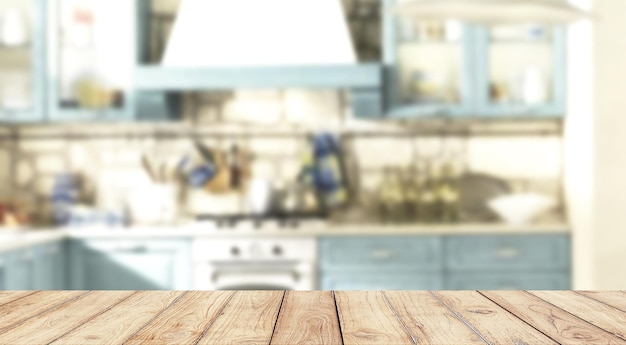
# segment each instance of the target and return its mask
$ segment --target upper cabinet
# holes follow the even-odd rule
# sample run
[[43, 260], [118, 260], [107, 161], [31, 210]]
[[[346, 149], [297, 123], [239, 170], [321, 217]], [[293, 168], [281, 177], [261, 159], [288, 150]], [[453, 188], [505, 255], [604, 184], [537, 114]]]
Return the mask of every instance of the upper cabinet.
[[113, 120], [134, 119], [133, 65], [136, 46], [133, 34], [135, 6], [131, 0], [48, 0], [49, 5], [48, 12], [48, 112], [50, 121]]
[[0, 0], [0, 123], [37, 121], [42, 119], [45, 93], [44, 89], [45, 73], [45, 49], [44, 32], [45, 0]]
[[515, 26], [503, 26], [481, 27], [477, 29], [477, 85], [478, 114], [492, 116], [554, 117], [565, 115], [565, 78], [566, 69], [565, 46], [565, 29], [539, 25], [517, 25]]
[[[417, 21], [398, 17], [383, 9], [384, 68], [385, 72], [385, 116], [389, 118], [445, 117], [554, 117], [563, 116], [565, 111], [565, 28], [537, 25], [487, 26], [464, 24], [455, 20], [439, 21]], [[385, 10], [398, 3], [412, 0], [383, 0]]]

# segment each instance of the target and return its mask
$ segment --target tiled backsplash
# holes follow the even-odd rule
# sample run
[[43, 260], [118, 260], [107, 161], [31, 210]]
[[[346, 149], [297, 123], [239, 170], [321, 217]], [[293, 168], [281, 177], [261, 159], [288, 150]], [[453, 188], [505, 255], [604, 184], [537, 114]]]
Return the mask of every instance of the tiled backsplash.
[[[293, 91], [289, 92], [265, 92], [241, 92], [223, 104], [220, 116], [209, 119], [202, 117], [211, 112], [210, 106], [195, 109], [200, 116], [194, 118], [188, 105], [182, 122], [168, 124], [78, 124], [18, 127], [4, 130], [4, 139], [0, 141], [0, 199], [15, 198], [29, 201], [41, 215], [48, 215], [49, 206], [48, 199], [56, 174], [63, 172], [77, 172], [86, 177], [88, 194], [93, 201], [102, 206], [123, 202], [128, 192], [148, 179], [141, 166], [141, 154], [147, 154], [165, 161], [173, 168], [183, 155], [194, 150], [192, 140], [182, 135], [167, 137], [163, 133], [196, 133], [207, 145], [225, 149], [236, 143], [251, 150], [254, 154], [253, 175], [259, 177], [292, 179], [297, 174], [304, 145], [305, 132], [321, 130], [349, 130], [355, 133], [352, 148], [358, 164], [362, 189], [374, 189], [380, 181], [382, 168], [386, 166], [407, 166], [421, 157], [430, 157], [445, 152], [460, 152], [469, 170], [499, 176], [516, 183], [517, 187], [550, 194], [561, 200], [562, 139], [560, 134], [500, 136], [496, 135], [460, 137], [393, 135], [357, 135], [360, 130], [401, 134], [408, 132], [403, 124], [360, 121], [350, 118], [339, 93]], [[12, 131], [22, 139], [12, 140], [7, 138]]]

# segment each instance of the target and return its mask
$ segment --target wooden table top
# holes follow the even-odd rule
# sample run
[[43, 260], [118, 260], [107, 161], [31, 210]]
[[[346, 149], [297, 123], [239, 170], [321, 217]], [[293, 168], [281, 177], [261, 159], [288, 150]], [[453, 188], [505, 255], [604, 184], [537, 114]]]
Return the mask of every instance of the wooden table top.
[[284, 292], [280, 291], [16, 291], [0, 293], [0, 344], [252, 344], [538, 344], [626, 344], [626, 292], [554, 291], [333, 291]]

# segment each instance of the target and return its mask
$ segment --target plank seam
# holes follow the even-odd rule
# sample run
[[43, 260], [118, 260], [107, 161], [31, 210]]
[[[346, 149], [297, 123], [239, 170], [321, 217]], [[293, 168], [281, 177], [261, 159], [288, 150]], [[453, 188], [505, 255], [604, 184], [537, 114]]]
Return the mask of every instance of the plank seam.
[[282, 310], [283, 305], [287, 292], [288, 291], [283, 291], [283, 293], [276, 317], [271, 336], [270, 337], [268, 345], [269, 344], [273, 343], [272, 342], [273, 337], [275, 333], [277, 324]]
[[97, 313], [96, 313], [75, 327], [49, 342], [49, 343], [46, 344], [49, 345], [57, 341], [63, 337], [73, 332], [77, 329], [89, 322], [95, 318], [105, 313], [110, 310], [124, 301], [137, 294], [138, 292], [139, 291], [135, 291], [135, 292], [115, 303]]
[[449, 311], [453, 313], [458, 320], [462, 322], [469, 328], [487, 344], [490, 345], [494, 345], [484, 337], [472, 324], [467, 321], [459, 314], [449, 306], [441, 299], [431, 291], [428, 292], [435, 298], [435, 299], [449, 310]]
[[142, 330], [150, 324], [163, 313], [175, 304], [184, 296], [187, 294], [187, 290], [175, 299], [166, 307], [143, 325], [139, 328], [122, 342], [122, 345], [125, 344]]
[[344, 340], [342, 328], [342, 324], [341, 317], [338, 306], [336, 297], [335, 290], [332, 290], [332, 294], [335, 307], [335, 310], [337, 318], [339, 330], [341, 341], [341, 345], [344, 345]]
[[194, 343], [193, 345], [197, 345], [206, 334], [210, 328], [216, 321], [221, 315], [226, 307], [232, 299], [237, 292], [238, 291], [233, 291], [231, 295], [228, 298], [223, 304], [215, 315], [216, 315], [209, 323], [207, 326], [198, 338]]
[[12, 303], [19, 300], [24, 298], [27, 297], [32, 296], [34, 294], [42, 292], [40, 291], [33, 291], [32, 293], [25, 295], [21, 297], [19, 297], [13, 300], [8, 301], [4, 303], [0, 304], [0, 308], [1, 307], [7, 304]]
[[[592, 297], [585, 294], [581, 294], [580, 292], [576, 291], [571, 291], [574, 293], [584, 297], [592, 300], [603, 304], [607, 306], [611, 307], [615, 309], [626, 313], [626, 310], [619, 308], [610, 304], [597, 299]], [[626, 299], [626, 294], [625, 297]], [[621, 290], [620, 292], [622, 292]]]
[[3, 333], [9, 330], [17, 327], [34, 318], [55, 310], [59, 308], [65, 304], [80, 298], [90, 293], [92, 291], [88, 291], [71, 298], [70, 298], [59, 303], [47, 309], [40, 312], [29, 317], [28, 318], [16, 323], [5, 327], [1, 329], [0, 328], [0, 333]]
[[419, 343], [417, 339], [412, 333], [405, 323], [404, 323], [395, 309], [391, 304], [387, 297], [385, 293], [381, 290], [380, 292], [386, 305], [392, 312], [392, 313], [396, 319], [401, 325], [402, 327], [410, 338], [412, 342], [414, 345], [418, 345]]
[[566, 310], [542, 298], [527, 291], [524, 291], [524, 292], [549, 304], [559, 309], [576, 318], [581, 320], [590, 325], [601, 330], [622, 340], [626, 340], [626, 338], [624, 338], [612, 332], [590, 322]]
[[544, 335], [553, 341], [558, 344], [563, 345], [562, 343], [553, 338], [548, 334], [538, 329], [531, 324], [527, 321], [523, 319], [519, 316], [513, 312], [508, 310], [508, 309], [501, 305], [484, 294], [480, 291], [477, 290], [478, 293], [507, 312], [523, 322], [540, 333]]

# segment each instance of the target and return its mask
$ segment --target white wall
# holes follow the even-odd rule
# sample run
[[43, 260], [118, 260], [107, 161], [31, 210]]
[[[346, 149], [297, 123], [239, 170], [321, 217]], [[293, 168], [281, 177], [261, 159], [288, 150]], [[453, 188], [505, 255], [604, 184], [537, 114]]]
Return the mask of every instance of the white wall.
[[597, 17], [594, 33], [594, 59], [595, 73], [594, 80], [595, 98], [593, 132], [595, 176], [593, 208], [593, 243], [594, 289], [626, 289], [626, 283], [626, 185], [626, 107], [626, 40], [624, 36], [626, 32], [626, 0], [594, 0], [594, 6]]

